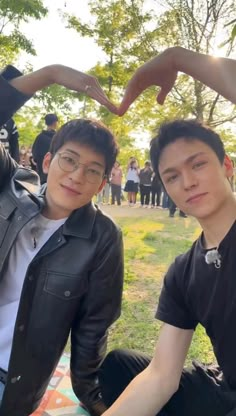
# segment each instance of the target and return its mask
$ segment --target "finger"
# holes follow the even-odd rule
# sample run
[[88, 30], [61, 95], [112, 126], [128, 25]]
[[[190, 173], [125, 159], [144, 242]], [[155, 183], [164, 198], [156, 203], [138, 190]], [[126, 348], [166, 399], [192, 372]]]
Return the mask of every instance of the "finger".
[[112, 103], [110, 102], [106, 104], [102, 104], [105, 105], [108, 110], [113, 113], [117, 115], [119, 115], [118, 109], [117, 106], [116, 106]]
[[119, 110], [119, 115], [121, 116], [127, 111], [130, 106], [135, 100], [138, 96], [139, 96], [140, 92], [136, 90], [132, 90], [131, 87], [128, 86], [125, 92], [125, 94], [118, 110]]
[[118, 110], [117, 106], [116, 106], [109, 100], [105, 97], [101, 97], [95, 96], [93, 97], [91, 98], [93, 98], [102, 105], [106, 107], [109, 111], [113, 112], [113, 113], [118, 115]]
[[98, 84], [98, 86], [96, 85], [95, 87], [91, 86], [90, 88], [86, 88], [87, 95], [94, 99], [102, 105], [106, 106], [107, 107], [109, 111], [113, 112], [114, 114], [118, 114], [118, 109], [108, 98], [104, 92]]
[[172, 88], [172, 84], [168, 87], [162, 87], [159, 92], [157, 96], [157, 102], [161, 105], [163, 105], [167, 96], [171, 90]]
[[118, 107], [112, 103], [103, 90], [98, 81], [95, 77], [91, 77], [93, 78], [90, 78], [90, 82], [91, 86], [88, 88], [89, 87], [85, 87], [87, 94], [92, 98], [99, 102], [100, 104], [105, 106], [108, 110], [117, 115], [118, 115]]
[[118, 112], [117, 106], [114, 105], [103, 92], [99, 91], [96, 91], [93, 98], [94, 98], [102, 105], [106, 106], [112, 112], [117, 114]]
[[140, 68], [131, 79], [128, 83], [128, 84], [125, 91], [124, 96], [119, 108], [119, 115], [121, 116], [127, 111], [130, 106], [141, 93], [149, 86], [149, 82], [145, 79], [143, 77], [142, 73], [143, 69], [141, 68]]
[[167, 92], [166, 94], [162, 88], [157, 95], [157, 98], [156, 99], [158, 104], [163, 105], [166, 97], [167, 96]]

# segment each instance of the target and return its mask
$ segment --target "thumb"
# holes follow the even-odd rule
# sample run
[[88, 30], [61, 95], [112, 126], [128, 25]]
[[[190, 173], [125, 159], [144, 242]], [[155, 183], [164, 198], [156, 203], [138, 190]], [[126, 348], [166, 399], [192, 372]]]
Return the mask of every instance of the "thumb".
[[125, 114], [129, 107], [131, 103], [124, 97], [118, 109], [118, 114], [119, 116], [123, 116]]
[[138, 70], [130, 81], [129, 81], [125, 91], [123, 99], [119, 108], [119, 115], [123, 115], [128, 109], [130, 106], [141, 93], [145, 88], [143, 87], [142, 83], [140, 84], [139, 80], [140, 76]]
[[121, 116], [127, 111], [131, 104], [132, 104], [139, 94], [139, 92], [134, 90], [128, 86], [126, 90], [122, 101], [118, 110], [120, 116]]
[[170, 90], [171, 89], [166, 90], [168, 89], [161, 88], [161, 90], [159, 91], [156, 99], [159, 104], [162, 105], [163, 105], [167, 95], [168, 95], [168, 94]]

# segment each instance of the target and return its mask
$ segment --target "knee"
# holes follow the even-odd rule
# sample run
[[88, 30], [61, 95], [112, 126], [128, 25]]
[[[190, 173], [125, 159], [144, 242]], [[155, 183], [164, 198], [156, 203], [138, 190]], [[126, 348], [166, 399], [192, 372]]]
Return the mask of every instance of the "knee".
[[122, 349], [114, 349], [107, 354], [102, 364], [102, 368], [105, 369], [112, 366], [113, 367], [119, 365], [120, 365], [120, 363], [124, 361], [125, 358], [129, 355], [128, 350]]

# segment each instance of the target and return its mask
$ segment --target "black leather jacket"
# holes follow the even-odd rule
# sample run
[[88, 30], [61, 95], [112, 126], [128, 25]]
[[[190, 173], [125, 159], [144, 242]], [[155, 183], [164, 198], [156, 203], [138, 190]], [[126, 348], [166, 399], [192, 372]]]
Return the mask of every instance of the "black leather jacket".
[[[85, 404], [92, 414], [100, 414], [103, 408], [97, 376], [97, 371], [105, 355], [108, 328], [120, 314], [123, 273], [122, 239], [120, 231], [109, 217], [105, 216], [97, 207], [91, 203], [73, 212], [64, 224], [51, 237], [34, 258], [27, 269], [22, 291], [15, 327], [7, 381], [0, 409], [0, 416], [29, 416], [39, 404], [71, 332], [71, 375], [73, 388], [76, 394]], [[29, 220], [39, 213], [43, 206], [44, 200], [43, 196], [38, 196], [39, 184], [37, 173], [19, 167], [13, 159], [0, 146], [0, 279], [3, 278], [10, 251], [19, 232]]]

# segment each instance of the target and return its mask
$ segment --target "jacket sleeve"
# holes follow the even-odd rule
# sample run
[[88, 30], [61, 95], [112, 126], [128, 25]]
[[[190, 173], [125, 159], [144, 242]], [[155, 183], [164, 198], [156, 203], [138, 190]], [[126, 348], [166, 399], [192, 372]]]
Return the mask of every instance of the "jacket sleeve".
[[14, 66], [8, 65], [0, 74], [0, 125], [2, 125], [9, 120], [12, 116], [18, 109], [24, 105], [24, 104], [30, 97], [20, 92], [12, 86], [9, 82], [11, 80], [22, 75], [20, 71], [13, 67]]
[[18, 166], [18, 165], [10, 155], [9, 152], [7, 152], [1, 142], [0, 145], [0, 192], [4, 187], [8, 182], [9, 182], [15, 171]]
[[98, 370], [105, 356], [107, 343], [108, 327], [120, 316], [123, 281], [123, 247], [122, 238], [120, 230], [115, 229], [108, 239], [102, 238], [103, 247], [94, 263], [93, 269], [89, 277], [89, 288], [83, 300], [82, 310], [80, 309], [78, 318], [72, 329], [71, 336], [71, 378], [74, 391], [77, 396], [87, 408], [92, 416], [96, 416], [102, 414], [105, 409], [101, 396], [98, 378]]
[[19, 163], [20, 159], [19, 148], [19, 135], [17, 127], [13, 119], [10, 119], [11, 123], [11, 127], [9, 144], [10, 148], [10, 153], [13, 159], [18, 163]]

